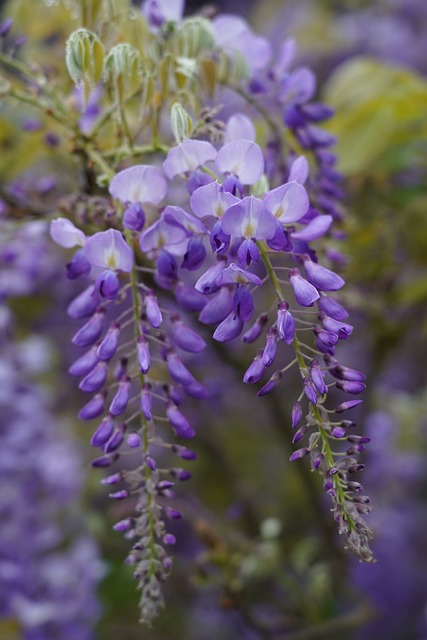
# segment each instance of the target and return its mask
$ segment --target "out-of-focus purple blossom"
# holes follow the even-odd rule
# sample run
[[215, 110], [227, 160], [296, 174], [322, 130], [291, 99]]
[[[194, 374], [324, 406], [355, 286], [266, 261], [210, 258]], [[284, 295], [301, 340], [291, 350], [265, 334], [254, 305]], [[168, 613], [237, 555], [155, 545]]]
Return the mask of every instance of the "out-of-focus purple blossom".
[[179, 22], [183, 16], [185, 0], [146, 0], [143, 5], [142, 10], [152, 31], [156, 33], [165, 22]]
[[118, 173], [111, 182], [109, 187], [109, 191], [112, 196], [125, 204], [134, 203], [158, 205], [165, 197], [167, 190], [167, 183], [164, 177], [157, 168], [149, 165], [135, 165]]
[[214, 30], [216, 44], [232, 56], [237, 53], [242, 55], [249, 68], [250, 73], [254, 75], [267, 66], [272, 55], [272, 48], [267, 39], [254, 34], [250, 28], [248, 23], [242, 18], [235, 15], [226, 14], [222, 14], [217, 17], [212, 22]]
[[177, 175], [183, 173], [191, 173], [208, 162], [215, 160], [217, 153], [216, 149], [208, 142], [195, 140], [186, 140], [169, 151], [166, 159], [163, 164], [163, 169], [166, 176], [171, 180]]

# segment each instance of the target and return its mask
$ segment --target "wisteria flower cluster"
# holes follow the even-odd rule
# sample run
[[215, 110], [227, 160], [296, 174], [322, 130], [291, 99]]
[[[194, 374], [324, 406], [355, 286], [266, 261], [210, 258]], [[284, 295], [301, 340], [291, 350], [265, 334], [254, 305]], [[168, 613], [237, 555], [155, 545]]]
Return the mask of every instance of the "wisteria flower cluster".
[[[51, 221], [51, 237], [61, 248], [74, 250], [66, 268], [68, 279], [86, 282], [83, 291], [69, 303], [67, 314], [77, 322], [73, 342], [82, 352], [69, 371], [89, 398], [79, 411], [80, 420], [95, 422], [91, 443], [98, 451], [91, 466], [109, 469], [102, 481], [113, 500], [128, 500], [130, 514], [113, 526], [133, 542], [127, 561], [132, 564], [141, 593], [141, 619], [149, 624], [163, 603], [161, 587], [173, 565], [169, 547], [176, 542], [166, 523], [183, 516], [174, 504], [174, 485], [191, 477], [187, 465], [197, 456], [187, 445], [200, 425], [192, 424], [185, 413], [187, 396], [202, 404], [210, 392], [202, 373], [217, 345], [237, 344], [252, 362], [240, 373], [243, 383], [255, 386], [258, 397], [285, 392], [288, 377], [295, 375], [301, 385], [289, 419], [294, 430], [292, 461], [307, 457], [313, 470], [321, 473], [335, 520], [347, 546], [364, 562], [374, 561], [368, 544], [371, 534], [363, 516], [370, 511], [369, 500], [354, 475], [363, 468], [358, 458], [370, 438], [355, 434], [355, 423], [342, 415], [361, 403], [365, 374], [341, 364], [335, 352], [340, 341], [348, 339], [353, 330], [338, 295], [345, 283], [334, 267], [343, 260], [332, 239], [340, 237], [334, 226], [342, 219], [340, 175], [335, 169], [334, 138], [317, 124], [333, 116], [330, 107], [313, 101], [317, 89], [313, 73], [306, 67], [293, 67], [295, 44], [287, 40], [276, 58], [268, 41], [254, 34], [244, 19], [229, 15], [183, 18], [183, 2], [147, 0], [135, 19], [144, 37], [134, 42], [98, 36], [96, 10], [92, 29], [79, 28], [68, 38], [66, 65], [85, 106], [73, 121], [47, 86], [40, 84], [40, 94], [60, 123], [72, 133], [75, 153], [83, 158], [88, 184], [96, 183], [96, 194], [89, 187], [83, 203], [72, 198], [62, 205], [67, 214]], [[106, 147], [101, 132], [114, 128], [122, 144]], [[236, 106], [236, 98], [245, 100], [247, 107]]]

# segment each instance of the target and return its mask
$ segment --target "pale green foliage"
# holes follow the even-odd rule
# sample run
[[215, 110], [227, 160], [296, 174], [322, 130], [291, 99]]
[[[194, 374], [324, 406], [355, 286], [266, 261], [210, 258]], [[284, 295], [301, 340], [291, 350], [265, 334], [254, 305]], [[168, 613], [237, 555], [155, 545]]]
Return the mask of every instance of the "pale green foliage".
[[103, 66], [105, 53], [103, 44], [96, 34], [85, 29], [78, 29], [71, 34], [66, 43], [66, 63], [69, 74], [75, 85], [78, 87], [88, 84], [92, 87], [97, 85], [101, 78], [103, 70]]
[[121, 43], [112, 48], [105, 59], [105, 73], [107, 81], [112, 89], [116, 100], [119, 104], [136, 92], [141, 85], [143, 70], [139, 52], [129, 44]]
[[193, 124], [190, 116], [180, 103], [176, 102], [171, 106], [170, 118], [171, 126], [174, 137], [177, 143], [178, 144], [189, 138], [191, 133]]
[[425, 110], [427, 102], [427, 81], [416, 73], [365, 57], [359, 57], [342, 64], [328, 81], [324, 94], [324, 100], [338, 111], [331, 122], [330, 130], [338, 136], [337, 154], [340, 159], [339, 169], [349, 175], [363, 172], [382, 160], [386, 151], [390, 152], [395, 146], [419, 141], [421, 137], [427, 138], [425, 122]]
[[210, 22], [204, 18], [200, 17], [193, 17], [184, 20], [177, 27], [175, 39], [175, 47], [178, 55], [189, 58], [194, 58], [213, 49], [215, 44], [213, 29]]

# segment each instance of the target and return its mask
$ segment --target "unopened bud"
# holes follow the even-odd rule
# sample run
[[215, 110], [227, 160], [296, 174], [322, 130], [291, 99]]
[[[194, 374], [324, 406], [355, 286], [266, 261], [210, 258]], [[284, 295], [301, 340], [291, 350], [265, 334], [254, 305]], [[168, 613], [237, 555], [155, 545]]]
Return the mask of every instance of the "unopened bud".
[[75, 85], [79, 87], [87, 84], [92, 87], [98, 84], [102, 76], [105, 51], [102, 43], [96, 34], [85, 29], [77, 29], [68, 39], [66, 45], [66, 63], [69, 74]]

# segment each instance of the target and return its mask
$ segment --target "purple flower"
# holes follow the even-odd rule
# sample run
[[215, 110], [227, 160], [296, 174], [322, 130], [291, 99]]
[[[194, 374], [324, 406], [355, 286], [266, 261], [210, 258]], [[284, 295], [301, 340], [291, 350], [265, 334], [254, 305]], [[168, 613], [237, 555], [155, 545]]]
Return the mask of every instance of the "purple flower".
[[304, 262], [304, 266], [309, 282], [315, 286], [318, 289], [322, 291], [334, 291], [343, 287], [345, 283], [343, 279], [332, 271], [323, 267], [317, 263], [312, 261], [308, 256], [303, 257]]
[[264, 171], [264, 160], [262, 152], [260, 148], [256, 143], [249, 140], [235, 140], [224, 145], [219, 151], [216, 157], [215, 163], [219, 171], [223, 174], [230, 174], [237, 177], [239, 181], [242, 185], [251, 185], [256, 183], [260, 178]]
[[316, 90], [316, 79], [313, 72], [308, 67], [301, 67], [282, 77], [278, 98], [284, 104], [303, 104], [312, 99]]
[[188, 421], [185, 417], [179, 410], [173, 402], [169, 401], [167, 405], [166, 411], [168, 419], [176, 434], [179, 438], [189, 439], [195, 437], [195, 432], [190, 425]]
[[224, 138], [224, 142], [227, 143], [238, 140], [248, 140], [254, 142], [256, 139], [256, 132], [252, 120], [242, 113], [235, 113], [227, 120]]
[[105, 336], [101, 343], [99, 345], [96, 352], [97, 357], [102, 360], [110, 360], [115, 354], [118, 346], [118, 342], [120, 334], [120, 326], [116, 323], [112, 323]]
[[230, 341], [234, 339], [239, 336], [244, 326], [244, 322], [237, 312], [233, 311], [218, 325], [212, 337], [219, 342], [225, 342]]
[[179, 22], [182, 18], [185, 4], [185, 0], [146, 0], [143, 5], [142, 10], [153, 32], [157, 32], [159, 28], [165, 22]]
[[135, 165], [118, 173], [111, 182], [109, 187], [109, 191], [112, 196], [125, 204], [134, 203], [158, 205], [165, 197], [167, 190], [167, 182], [163, 176], [157, 168], [149, 165]]
[[249, 271], [245, 270], [233, 263], [230, 264], [230, 265], [221, 271], [216, 280], [216, 283], [221, 286], [229, 284], [237, 284], [246, 285], [253, 284], [257, 286], [261, 286], [262, 282], [260, 278], [255, 274]]
[[114, 416], [118, 416], [122, 414], [126, 409], [129, 401], [131, 385], [130, 384], [130, 379], [127, 375], [120, 381], [118, 389], [110, 405], [109, 412]]
[[231, 206], [224, 214], [221, 220], [221, 227], [226, 234], [249, 239], [255, 239], [259, 240], [272, 238], [276, 231], [276, 224], [273, 216], [263, 202], [254, 196], [250, 196], [244, 198], [239, 202]]
[[190, 199], [190, 205], [193, 212], [198, 218], [203, 218], [213, 216], [219, 219], [223, 216], [224, 212], [232, 205], [240, 201], [237, 197], [228, 192], [223, 190], [222, 186], [216, 181], [206, 185], [202, 186], [194, 191]]
[[106, 231], [97, 233], [89, 238], [86, 243], [84, 248], [85, 256], [92, 266], [108, 269], [129, 272], [132, 270], [134, 259], [133, 251], [125, 241], [121, 233], [113, 228]]
[[234, 308], [233, 302], [234, 298], [234, 293], [229, 287], [223, 286], [219, 290], [204, 306], [199, 316], [199, 321], [204, 324], [216, 324], [225, 319]]
[[93, 393], [101, 388], [104, 384], [106, 380], [108, 371], [107, 368], [106, 363], [101, 361], [97, 363], [93, 370], [83, 378], [78, 387], [83, 391], [89, 393]]
[[252, 73], [258, 72], [266, 67], [272, 55], [272, 49], [270, 44], [267, 39], [253, 34], [248, 23], [242, 18], [238, 16], [227, 14], [223, 14], [215, 18], [212, 22], [217, 46], [231, 54], [238, 53], [242, 55], [247, 63]]
[[101, 273], [98, 277], [95, 282], [95, 291], [99, 291], [101, 297], [111, 300], [115, 299], [120, 289], [120, 283], [119, 279], [114, 271], [107, 269]]
[[167, 177], [171, 180], [177, 175], [183, 173], [191, 173], [207, 162], [215, 160], [217, 152], [213, 146], [208, 142], [196, 140], [186, 140], [169, 151], [166, 159], [163, 164], [163, 170]]
[[294, 181], [302, 185], [304, 185], [308, 177], [310, 169], [307, 159], [303, 156], [300, 156], [294, 160], [291, 166], [288, 181], [290, 183]]
[[126, 209], [123, 215], [123, 225], [128, 229], [135, 231], [141, 231], [144, 226], [145, 222], [145, 215], [144, 211], [142, 207], [139, 203], [133, 203]]
[[304, 187], [296, 182], [288, 182], [267, 193], [263, 198], [264, 204], [277, 220], [283, 224], [287, 224], [299, 221], [307, 212], [309, 204], [307, 193]]
[[298, 269], [293, 269], [289, 271], [289, 276], [296, 300], [301, 306], [308, 307], [313, 306], [314, 302], [319, 299], [320, 296], [316, 288], [301, 276]]
[[50, 223], [50, 234], [53, 240], [59, 245], [65, 248], [71, 248], [77, 246], [84, 246], [86, 241], [86, 235], [69, 220], [65, 218], [57, 218]]
[[100, 336], [103, 330], [105, 317], [105, 311], [101, 308], [91, 317], [85, 325], [79, 329], [72, 339], [73, 344], [75, 344], [80, 347], [92, 346]]
[[263, 350], [260, 350], [255, 358], [244, 374], [243, 381], [247, 384], [253, 384], [259, 381], [263, 376], [265, 371], [265, 367], [262, 362], [263, 354]]
[[281, 301], [278, 306], [277, 321], [277, 330], [279, 339], [284, 341], [288, 345], [292, 343], [294, 339], [295, 333], [295, 322], [289, 310], [289, 304], [285, 301]]
[[90, 274], [91, 269], [91, 265], [87, 260], [84, 253], [83, 249], [79, 249], [74, 255], [70, 263], [69, 262], [66, 266], [67, 277], [71, 280], [86, 277]]
[[185, 325], [183, 321], [179, 318], [172, 318], [173, 326], [173, 337], [177, 346], [178, 346], [186, 351], [195, 353], [203, 350], [206, 346], [205, 341], [194, 331]]
[[168, 223], [165, 219], [161, 218], [148, 228], [141, 234], [139, 243], [141, 250], [146, 253], [156, 250], [166, 248], [172, 255], [183, 256], [186, 252], [189, 240], [188, 234], [183, 227], [173, 224]]
[[321, 238], [329, 229], [333, 221], [332, 215], [319, 215], [312, 220], [301, 230], [291, 233], [291, 238], [306, 242], [310, 242]]

